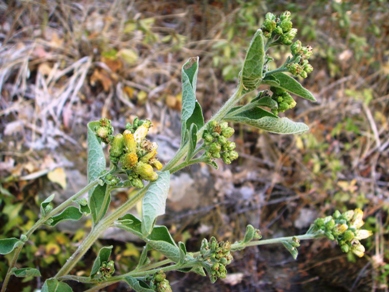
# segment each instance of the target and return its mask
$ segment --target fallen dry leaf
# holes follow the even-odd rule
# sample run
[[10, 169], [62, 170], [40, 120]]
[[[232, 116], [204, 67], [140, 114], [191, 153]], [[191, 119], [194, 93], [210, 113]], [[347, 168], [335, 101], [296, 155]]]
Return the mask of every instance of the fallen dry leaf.
[[48, 172], [47, 176], [50, 181], [58, 184], [64, 189], [66, 189], [67, 184], [66, 181], [66, 175], [65, 170], [61, 167], [57, 168], [55, 168], [55, 169], [49, 172]]

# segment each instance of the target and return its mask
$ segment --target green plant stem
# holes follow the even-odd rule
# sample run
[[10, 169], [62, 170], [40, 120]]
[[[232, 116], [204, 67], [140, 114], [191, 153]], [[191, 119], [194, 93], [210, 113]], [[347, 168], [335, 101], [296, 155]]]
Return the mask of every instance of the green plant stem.
[[[89, 183], [83, 188], [65, 201], [42, 217], [27, 231], [25, 235], [28, 240], [35, 231], [37, 229], [45, 223], [48, 219], [64, 210], [64, 209], [70, 205], [77, 199], [82, 195], [92, 189], [101, 182], [100, 177]], [[5, 291], [12, 273], [11, 271], [15, 265], [18, 259], [19, 255], [21, 251], [24, 246], [25, 242], [23, 244], [19, 245], [14, 251], [13, 255], [11, 259], [7, 273], [2, 286], [1, 292]]]
[[[266, 245], [271, 244], [281, 243], [284, 241], [288, 241], [297, 239], [300, 240], [310, 240], [325, 237], [325, 235], [321, 234], [305, 234], [303, 235], [299, 235], [295, 236], [285, 237], [271, 239], [252, 241], [245, 244], [244, 243], [244, 248], [252, 246]], [[231, 251], [235, 251], [243, 249], [242, 248], [242, 244], [240, 243], [235, 243], [231, 245]]]

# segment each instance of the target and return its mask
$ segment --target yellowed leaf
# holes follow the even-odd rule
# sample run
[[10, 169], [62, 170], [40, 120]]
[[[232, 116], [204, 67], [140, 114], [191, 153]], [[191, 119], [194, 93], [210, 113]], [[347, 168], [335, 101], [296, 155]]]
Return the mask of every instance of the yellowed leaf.
[[66, 180], [66, 175], [65, 170], [61, 167], [59, 167], [49, 172], [47, 175], [50, 181], [58, 184], [64, 189], [65, 189], [67, 185]]
[[129, 49], [121, 49], [118, 53], [117, 55], [125, 62], [129, 65], [132, 65], [136, 63], [138, 59], [138, 54], [136, 51]]

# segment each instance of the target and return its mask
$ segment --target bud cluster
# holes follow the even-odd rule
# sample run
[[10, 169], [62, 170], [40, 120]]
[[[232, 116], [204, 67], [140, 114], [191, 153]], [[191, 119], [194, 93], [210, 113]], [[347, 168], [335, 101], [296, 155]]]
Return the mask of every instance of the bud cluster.
[[[143, 184], [142, 180], [153, 181], [157, 180], [158, 175], [153, 169], [162, 170], [162, 163], [156, 159], [158, 145], [146, 139], [146, 136], [152, 123], [148, 120], [140, 120], [136, 118], [132, 124], [128, 123], [125, 131], [114, 136], [112, 135], [113, 129], [108, 119], [101, 119], [99, 125], [95, 130], [97, 136], [110, 145], [110, 161], [127, 173], [131, 185], [138, 188], [142, 188]], [[113, 183], [117, 180], [113, 179]]]
[[165, 273], [161, 270], [155, 274], [152, 281], [152, 288], [157, 292], [171, 292], [172, 290], [172, 289], [169, 282], [166, 278], [166, 277]]
[[278, 18], [272, 13], [266, 13], [265, 20], [261, 28], [265, 37], [268, 38], [272, 38], [276, 39], [276, 43], [278, 44], [291, 45], [293, 40], [297, 33], [297, 29], [293, 28], [293, 24], [291, 20], [291, 13], [288, 11], [284, 11]]
[[293, 43], [291, 47], [291, 51], [293, 56], [292, 60], [296, 60], [295, 61], [290, 63], [286, 66], [289, 72], [295, 76], [299, 76], [303, 78], [305, 78], [313, 71], [313, 67], [309, 63], [308, 59], [312, 56], [312, 47], [310, 46], [302, 46], [302, 44], [298, 39], [297, 41]]
[[201, 260], [202, 264], [208, 272], [210, 277], [211, 281], [214, 282], [219, 278], [224, 279], [227, 274], [226, 266], [232, 262], [233, 258], [231, 254], [231, 245], [228, 241], [224, 242], [218, 242], [215, 237], [211, 237], [210, 241], [203, 239], [200, 250], [200, 255], [199, 259]]
[[271, 110], [276, 115], [281, 112], [285, 112], [285, 111], [293, 108], [296, 106], [296, 102], [288, 92], [280, 88], [276, 87], [270, 87], [270, 89], [273, 93], [272, 95], [272, 99], [276, 101], [278, 106], [277, 108]]
[[114, 273], [115, 272], [114, 261], [106, 261], [102, 263], [98, 271], [97, 272], [93, 277], [95, 279], [103, 281], [111, 277]]
[[341, 213], [335, 210], [334, 215], [316, 219], [313, 225], [313, 230], [322, 232], [331, 240], [335, 240], [340, 246], [343, 252], [352, 252], [359, 257], [363, 257], [365, 250], [364, 246], [360, 242], [360, 240], [367, 238], [373, 234], [370, 230], [359, 229], [364, 225], [363, 216], [363, 211], [358, 208], [357, 209], [348, 211]]
[[206, 150], [205, 155], [211, 160], [221, 158], [226, 164], [230, 164], [234, 160], [238, 158], [238, 153], [234, 149], [236, 148], [236, 144], [228, 139], [233, 136], [235, 130], [231, 127], [229, 127], [227, 122], [220, 123], [213, 121], [208, 124], [206, 129], [203, 134], [203, 138]]

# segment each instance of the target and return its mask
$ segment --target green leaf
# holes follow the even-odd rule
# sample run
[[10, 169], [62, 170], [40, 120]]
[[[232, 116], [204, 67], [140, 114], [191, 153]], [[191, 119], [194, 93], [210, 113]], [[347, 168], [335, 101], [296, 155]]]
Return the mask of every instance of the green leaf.
[[23, 242], [16, 238], [7, 238], [3, 239], [0, 239], [0, 254], [4, 255], [7, 254], [11, 253], [16, 247], [23, 244]]
[[248, 49], [240, 76], [241, 82], [246, 92], [254, 90], [258, 87], [262, 79], [265, 53], [264, 46], [264, 41], [262, 29], [258, 29], [251, 41]]
[[110, 257], [113, 246], [109, 246], [105, 247], [102, 247], [99, 251], [97, 256], [93, 264], [90, 277], [93, 278], [97, 273], [100, 269], [101, 265], [105, 262], [108, 262]]
[[268, 107], [272, 109], [274, 109], [278, 108], [278, 105], [276, 101], [270, 97], [268, 96], [261, 98], [252, 102], [251, 104], [254, 104], [256, 106], [263, 106]]
[[125, 278], [124, 276], [125, 281], [128, 283], [131, 288], [137, 292], [154, 292], [155, 290], [150, 288], [146, 283], [135, 278], [130, 276], [126, 276]]
[[55, 194], [52, 194], [41, 203], [40, 208], [40, 212], [42, 216], [46, 216], [52, 209], [51, 203], [55, 196]]
[[188, 119], [186, 122], [186, 129], [190, 129], [191, 125], [194, 124], [199, 128], [200, 128], [204, 125], [204, 121], [203, 112], [201, 106], [198, 102], [199, 101], [195, 101], [195, 107], [192, 114]]
[[89, 205], [91, 212], [93, 223], [95, 225], [103, 218], [107, 211], [111, 200], [110, 192], [111, 192], [110, 188], [105, 184], [103, 185], [97, 185], [89, 199]]
[[165, 255], [168, 258], [177, 263], [180, 259], [180, 250], [175, 243], [168, 230], [165, 226], [155, 226], [152, 231], [151, 234], [147, 237], [149, 246]]
[[48, 225], [50, 226], [54, 226], [58, 224], [59, 222], [67, 220], [71, 220], [78, 221], [83, 215], [82, 211], [81, 213], [79, 209], [79, 208], [72, 206], [68, 206], [64, 211], [57, 215], [50, 218], [47, 222]]
[[60, 282], [56, 279], [49, 279], [47, 280], [46, 280], [42, 288], [41, 292], [71, 292], [73, 291], [71, 287], [67, 284], [63, 282]]
[[183, 242], [179, 242], [178, 244], [180, 253], [180, 256], [179, 263], [183, 263], [185, 262], [186, 254], [187, 254], [187, 250], [185, 244]]
[[198, 129], [196, 124], [192, 124], [190, 127], [189, 136], [189, 147], [186, 159], [187, 162], [189, 162], [192, 157], [196, 147], [197, 143], [197, 135]]
[[[280, 72], [276, 73], [269, 75], [275, 78], [279, 81], [279, 85], [270, 84], [273, 86], [279, 87], [296, 95], [311, 101], [316, 101], [316, 100], [312, 93], [303, 87], [297, 80], [290, 76], [284, 73]], [[267, 85], [266, 79], [265, 79], [263, 83]]]
[[277, 116], [270, 112], [258, 107], [257, 107], [241, 112], [240, 112], [237, 114], [231, 113], [234, 115], [228, 115], [225, 119], [227, 122], [228, 120], [235, 121], [240, 121], [241, 118], [245, 118], [253, 120], [257, 120], [261, 119], [265, 117], [269, 117], [278, 118]]
[[142, 229], [142, 222], [132, 214], [126, 214], [126, 215], [120, 218], [115, 222], [115, 226], [122, 229], [130, 232], [133, 233], [141, 238], [143, 238]]
[[182, 125], [181, 134], [181, 143], [184, 144], [186, 132], [186, 127], [188, 119], [192, 116], [196, 107], [196, 95], [195, 97], [197, 78], [199, 57], [194, 57], [189, 59], [182, 67], [182, 100], [181, 121]]
[[284, 240], [286, 241], [282, 241], [282, 243], [287, 250], [291, 253], [292, 257], [296, 260], [296, 259], [298, 255], [298, 251], [296, 247], [293, 245], [296, 244], [292, 241], [290, 241]]
[[150, 263], [150, 261], [148, 257], [148, 253], [150, 250], [150, 248], [148, 244], [146, 244], [143, 248], [141, 255], [140, 255], [138, 263], [136, 269], [137, 269], [149, 263]]
[[281, 118], [277, 118], [269, 116], [264, 117], [259, 119], [252, 119], [245, 117], [236, 116], [228, 119], [230, 121], [236, 122], [248, 125], [257, 128], [271, 132], [279, 134], [296, 134], [305, 132], [309, 130], [309, 128], [306, 124], [299, 122], [295, 122], [285, 117]]
[[75, 201], [79, 206], [79, 211], [84, 214], [90, 214], [91, 212], [88, 204], [88, 200], [85, 198], [81, 198]]
[[155, 223], [156, 217], [165, 214], [166, 201], [168, 194], [170, 183], [170, 171], [158, 172], [158, 179], [154, 182], [151, 183], [145, 195], [142, 200], [142, 232], [143, 236], [147, 237], [151, 232]]
[[[95, 133], [94, 128], [99, 126], [99, 121], [88, 122], [88, 133], [87, 131], [88, 147], [87, 170], [88, 182], [92, 181], [99, 177], [104, 171], [106, 167], [106, 162], [104, 153], [102, 149], [101, 144]], [[89, 191], [89, 196], [91, 196], [93, 190]]]
[[272, 75], [268, 75], [264, 77], [262, 81], [262, 84], [265, 84], [271, 86], [279, 87], [280, 85], [280, 81], [277, 79]]
[[32, 268], [22, 268], [16, 269], [18, 268], [13, 268], [12, 271], [11, 271], [14, 276], [19, 277], [40, 277], [41, 275], [40, 271], [38, 269]]

